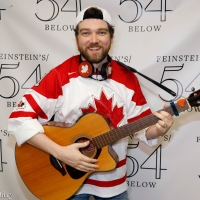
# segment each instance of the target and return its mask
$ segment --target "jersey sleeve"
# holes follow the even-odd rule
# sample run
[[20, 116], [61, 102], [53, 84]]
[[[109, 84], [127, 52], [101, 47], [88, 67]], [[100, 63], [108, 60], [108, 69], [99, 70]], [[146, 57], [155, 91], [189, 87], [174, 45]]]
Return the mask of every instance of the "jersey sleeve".
[[[146, 116], [152, 114], [150, 107], [149, 107], [141, 89], [139, 82], [136, 76], [134, 74], [135, 78], [132, 77], [131, 80], [134, 80], [132, 84], [135, 86], [131, 86], [129, 87], [134, 87], [133, 89], [134, 91], [131, 104], [128, 114], [129, 117], [128, 122], [129, 123]], [[143, 142], [149, 146], [153, 146], [157, 144], [158, 142], [158, 138], [147, 140], [146, 135], [146, 131], [148, 128], [148, 127], [138, 132], [133, 134], [134, 138], [135, 139], [139, 140], [142, 142]]]
[[49, 121], [57, 109], [57, 104], [58, 100], [62, 95], [62, 89], [59, 77], [57, 71], [54, 69], [49, 72], [42, 80], [30, 89], [26, 91], [26, 92], [16, 107], [11, 114], [8, 120], [8, 132], [14, 136], [19, 146], [38, 133], [42, 133], [44, 132], [43, 128], [41, 124]]

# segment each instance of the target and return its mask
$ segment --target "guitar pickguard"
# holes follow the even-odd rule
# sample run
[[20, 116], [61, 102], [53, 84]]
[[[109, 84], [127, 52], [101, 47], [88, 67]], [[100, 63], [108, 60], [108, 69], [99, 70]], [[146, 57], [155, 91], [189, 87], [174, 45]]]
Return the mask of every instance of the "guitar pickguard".
[[50, 162], [52, 166], [62, 174], [62, 176], [65, 176], [66, 174], [66, 172], [61, 161], [55, 158], [54, 156], [50, 155]]

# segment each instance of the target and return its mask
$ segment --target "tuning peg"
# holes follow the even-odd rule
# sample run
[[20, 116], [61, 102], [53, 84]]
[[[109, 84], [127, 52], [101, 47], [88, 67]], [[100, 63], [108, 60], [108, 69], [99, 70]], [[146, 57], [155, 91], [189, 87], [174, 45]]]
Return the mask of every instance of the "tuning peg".
[[195, 89], [193, 86], [191, 89], [194, 93]]

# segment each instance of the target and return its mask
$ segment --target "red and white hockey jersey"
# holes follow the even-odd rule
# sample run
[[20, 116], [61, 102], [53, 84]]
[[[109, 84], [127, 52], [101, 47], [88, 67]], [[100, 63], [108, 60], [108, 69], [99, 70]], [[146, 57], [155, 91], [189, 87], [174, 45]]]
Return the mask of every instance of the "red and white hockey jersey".
[[[78, 72], [79, 60], [79, 56], [73, 56], [57, 67], [53, 69], [37, 84], [27, 91], [13, 112], [11, 113], [8, 124], [8, 130], [16, 139], [18, 146], [25, 142], [36, 134], [43, 131], [42, 123], [44, 124], [51, 119], [55, 114], [54, 121], [74, 124], [84, 113], [91, 112], [95, 112], [100, 114], [109, 119], [111, 127], [116, 128], [152, 113], [149, 108], [143, 95], [137, 79], [135, 75], [111, 59], [112, 72], [107, 80], [100, 81], [89, 78], [84, 78], [80, 76]], [[91, 175], [87, 180], [82, 188], [77, 193], [85, 193], [92, 194], [103, 197], [108, 197], [117, 195], [123, 192], [127, 189], [126, 178], [126, 161], [128, 138], [124, 138], [112, 145], [113, 148], [119, 157], [119, 161], [115, 170], [107, 172], [98, 172]], [[149, 145], [154, 145], [157, 143], [157, 139], [147, 141], [144, 130], [134, 135], [136, 139], [139, 139]], [[98, 78], [101, 75], [93, 75]]]

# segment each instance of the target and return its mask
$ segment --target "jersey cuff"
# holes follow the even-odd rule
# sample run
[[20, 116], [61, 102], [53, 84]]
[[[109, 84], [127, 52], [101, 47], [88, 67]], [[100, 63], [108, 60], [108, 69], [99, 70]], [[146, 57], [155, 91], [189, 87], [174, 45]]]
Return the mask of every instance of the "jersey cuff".
[[157, 144], [158, 143], [159, 137], [157, 138], [152, 139], [148, 140], [147, 141], [146, 134], [146, 130], [149, 128], [147, 128], [145, 129], [141, 131], [140, 131], [135, 135], [134, 136], [135, 139], [139, 139], [142, 143], [143, 142], [149, 146], [153, 146]]
[[43, 133], [44, 131], [43, 127], [42, 126], [37, 120], [38, 119], [33, 119], [31, 120], [27, 120], [17, 131], [13, 133], [13, 135], [15, 138], [18, 145], [19, 146], [20, 146], [25, 142], [38, 133]]

